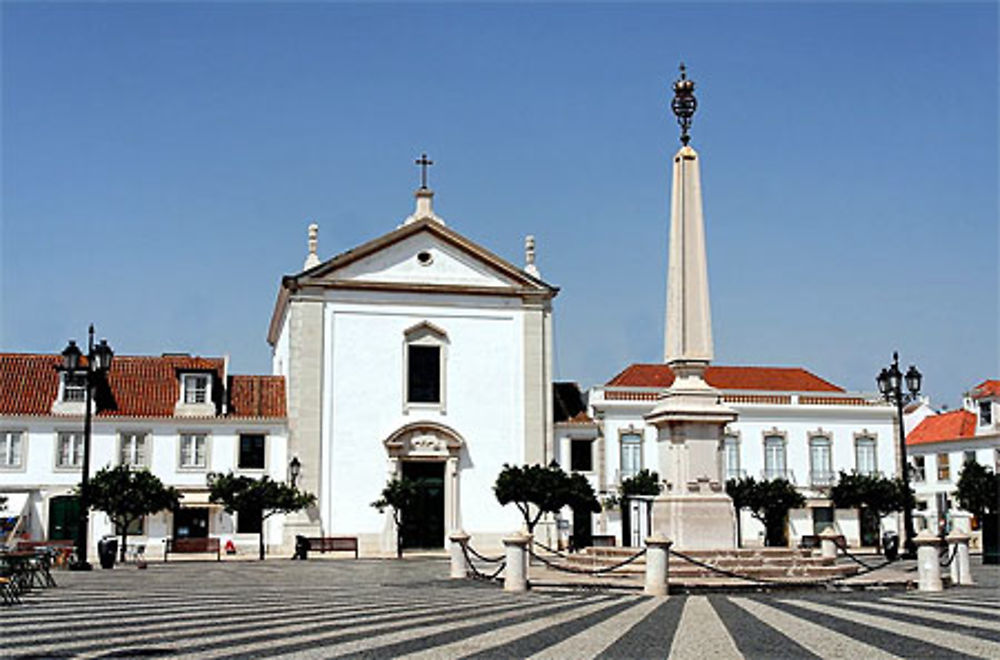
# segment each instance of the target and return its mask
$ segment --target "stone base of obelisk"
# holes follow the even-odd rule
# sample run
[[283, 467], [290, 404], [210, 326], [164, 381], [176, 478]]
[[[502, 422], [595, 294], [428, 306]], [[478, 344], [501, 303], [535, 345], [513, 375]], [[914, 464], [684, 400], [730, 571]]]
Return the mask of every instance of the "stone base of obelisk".
[[724, 494], [712, 494], [704, 496], [690, 495], [660, 495], [654, 500], [652, 510], [652, 527], [654, 534], [664, 536], [672, 541], [674, 547], [680, 550], [723, 549], [735, 548], [735, 518], [731, 499]]
[[720, 392], [707, 384], [702, 377], [707, 363], [678, 361], [670, 364], [676, 375], [675, 381], [663, 394], [654, 408], [644, 419], [657, 428], [658, 467], [664, 480], [664, 491], [653, 501], [652, 526], [654, 534], [665, 536], [679, 549], [730, 549], [736, 547], [735, 514], [731, 499], [726, 495], [722, 481], [722, 451], [725, 426], [737, 418], [736, 412], [724, 404]]

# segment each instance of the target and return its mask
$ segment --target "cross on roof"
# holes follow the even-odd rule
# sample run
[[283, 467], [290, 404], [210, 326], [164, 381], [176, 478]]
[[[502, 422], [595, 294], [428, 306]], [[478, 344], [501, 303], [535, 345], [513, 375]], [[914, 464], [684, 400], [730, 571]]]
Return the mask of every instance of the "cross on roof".
[[425, 152], [421, 157], [421, 158], [415, 161], [416, 164], [421, 166], [421, 189], [427, 189], [427, 168], [434, 164], [433, 161], [429, 160]]

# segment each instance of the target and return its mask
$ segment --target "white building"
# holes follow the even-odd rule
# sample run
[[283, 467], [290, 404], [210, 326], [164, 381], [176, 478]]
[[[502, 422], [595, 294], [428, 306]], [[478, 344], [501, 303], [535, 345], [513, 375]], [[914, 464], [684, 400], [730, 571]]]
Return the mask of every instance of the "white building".
[[[166, 354], [161, 357], [115, 356], [107, 376], [108, 389], [98, 388], [98, 410], [93, 419], [91, 449], [91, 475], [103, 467], [125, 464], [148, 469], [184, 495], [178, 512], [162, 512], [137, 522], [131, 542], [145, 545], [152, 556], [162, 552], [164, 538], [213, 536], [255, 553], [257, 524], [253, 516], [231, 516], [208, 500], [207, 473], [231, 471], [256, 477], [266, 475], [283, 482], [287, 477], [287, 441], [284, 381], [281, 377], [229, 375], [223, 358], [205, 358]], [[58, 370], [60, 355], [0, 353], [0, 494], [8, 499], [1, 517], [0, 543], [21, 539], [75, 540], [80, 500], [72, 493], [81, 480], [83, 444], [84, 385]], [[93, 511], [88, 534], [91, 543], [114, 531], [105, 514]], [[276, 516], [267, 522], [264, 541], [274, 549], [282, 541], [282, 520]]]
[[526, 268], [518, 268], [449, 228], [432, 210], [433, 191], [423, 187], [416, 192], [416, 212], [391, 232], [321, 263], [316, 254], [316, 228], [310, 227], [310, 252], [303, 272], [283, 278], [268, 337], [273, 353], [273, 373], [287, 378], [290, 453], [299, 458], [303, 469], [299, 484], [319, 497], [316, 509], [290, 519], [288, 533], [357, 536], [362, 554], [391, 552], [396, 544], [390, 513], [381, 514], [371, 507], [389, 478], [402, 476], [421, 480], [422, 504], [403, 519], [403, 547], [443, 548], [449, 532], [464, 527], [478, 547], [499, 545], [499, 538], [521, 527], [516, 510], [499, 506], [491, 488], [504, 464], [547, 463], [553, 455], [551, 413], [551, 301], [558, 290], [539, 279], [529, 238]]
[[971, 390], [965, 398], [961, 409], [925, 417], [907, 437], [907, 450], [918, 510], [915, 522], [916, 529], [928, 528], [935, 532], [951, 528], [973, 532], [973, 543], [978, 544], [978, 524], [969, 513], [961, 510], [953, 495], [956, 483], [965, 464], [971, 461], [1000, 470], [1000, 380], [987, 380]]
[[[798, 487], [808, 501], [805, 509], [791, 511], [788, 535], [793, 544], [833, 523], [851, 545], [873, 544], [876, 528], [862, 530], [857, 510], [833, 510], [828, 492], [840, 471], [884, 474], [890, 476], [897, 474], [897, 447], [894, 409], [875, 395], [849, 392], [800, 368], [710, 366], [706, 371], [706, 381], [720, 392], [724, 403], [739, 413], [736, 421], [728, 425], [722, 448], [720, 482], [749, 475], [757, 479], [785, 478]], [[593, 483], [600, 492], [614, 495], [622, 479], [635, 475], [640, 469], [658, 470], [655, 427], [644, 421], [664, 389], [673, 382], [673, 372], [664, 364], [633, 364], [605, 384], [589, 390], [590, 416], [599, 421], [600, 431], [594, 446]], [[596, 533], [611, 535], [622, 543], [622, 523], [618, 510], [608, 510], [595, 517]], [[762, 544], [763, 526], [744, 511], [741, 522], [743, 544]], [[882, 520], [883, 531], [896, 529], [895, 515]]]

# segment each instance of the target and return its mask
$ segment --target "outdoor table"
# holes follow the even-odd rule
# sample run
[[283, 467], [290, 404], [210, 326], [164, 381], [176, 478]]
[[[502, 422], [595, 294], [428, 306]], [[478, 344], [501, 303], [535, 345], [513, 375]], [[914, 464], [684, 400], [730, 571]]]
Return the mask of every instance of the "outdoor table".
[[18, 589], [22, 591], [36, 587], [44, 588], [57, 586], [50, 569], [51, 563], [49, 553], [45, 551], [14, 551], [0, 553], [0, 574], [11, 579]]

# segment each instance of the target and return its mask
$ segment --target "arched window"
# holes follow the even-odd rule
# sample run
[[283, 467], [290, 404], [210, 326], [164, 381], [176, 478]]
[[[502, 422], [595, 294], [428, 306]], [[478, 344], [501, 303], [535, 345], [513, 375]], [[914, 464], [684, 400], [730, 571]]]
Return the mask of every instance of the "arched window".
[[826, 487], [832, 485], [834, 478], [832, 460], [832, 442], [830, 436], [823, 433], [812, 434], [809, 440], [810, 452], [810, 482], [812, 486]]
[[864, 475], [871, 475], [877, 473], [877, 447], [876, 438], [870, 435], [862, 434], [855, 437], [856, 468], [857, 472]]
[[743, 474], [741, 466], [740, 447], [740, 439], [738, 434], [731, 432], [727, 432], [724, 437], [724, 480], [737, 479], [741, 478]]
[[782, 434], [776, 433], [770, 433], [764, 436], [765, 467], [764, 478], [770, 480], [787, 478], [786, 461], [786, 451], [785, 438]]
[[630, 431], [621, 433], [620, 438], [620, 479], [623, 480], [635, 476], [642, 468], [642, 436], [640, 432]]
[[405, 331], [404, 336], [404, 410], [414, 407], [430, 407], [444, 410], [445, 403], [447, 334], [441, 329], [428, 322], [423, 322]]

